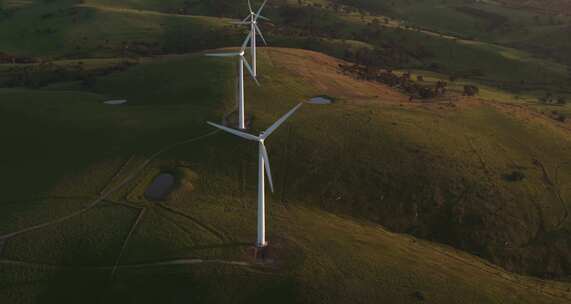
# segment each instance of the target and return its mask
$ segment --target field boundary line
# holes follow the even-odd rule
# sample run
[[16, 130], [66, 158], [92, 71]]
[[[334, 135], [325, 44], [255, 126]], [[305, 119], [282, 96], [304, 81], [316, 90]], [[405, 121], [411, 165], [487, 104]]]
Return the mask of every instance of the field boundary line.
[[191, 216], [177, 209], [159, 204], [159, 207], [172, 213], [183, 217], [189, 220], [202, 229], [214, 235], [220, 239], [222, 241], [227, 240], [223, 233], [222, 233], [211, 227], [205, 224]]
[[123, 181], [116, 186], [103, 193], [86, 207], [70, 214], [42, 224], [38, 224], [24, 229], [3, 235], [0, 235], [0, 241], [11, 238], [18, 235], [46, 227], [55, 224], [63, 222], [76, 216], [78, 216], [90, 210], [103, 201], [114, 192], [122, 188], [130, 182], [152, 161], [160, 155], [177, 147], [182, 145], [200, 140], [217, 134], [220, 130], [214, 130], [203, 135], [172, 144], [160, 150], [152, 155], [139, 166], [135, 168], [131, 174], [126, 177]]
[[114, 277], [121, 259], [130, 240], [138, 225], [142, 219], [147, 209], [148, 208], [142, 208], [137, 217], [135, 221], [132, 225], [130, 230], [125, 239], [123, 242], [121, 249], [118, 255], [115, 263], [111, 272], [111, 280]]

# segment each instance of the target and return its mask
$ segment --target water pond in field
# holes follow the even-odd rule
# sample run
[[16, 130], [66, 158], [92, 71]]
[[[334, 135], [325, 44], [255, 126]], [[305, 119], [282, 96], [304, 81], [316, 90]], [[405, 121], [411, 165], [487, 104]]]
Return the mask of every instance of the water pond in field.
[[326, 96], [315, 96], [317, 97], [313, 97], [307, 101], [307, 103], [314, 104], [323, 105], [330, 104], [334, 103], [334, 99], [330, 97]]
[[104, 104], [111, 105], [122, 105], [127, 103], [127, 100], [107, 100], [109, 101], [105, 101]]
[[166, 199], [169, 194], [173, 189], [175, 185], [175, 180], [176, 180], [174, 175], [169, 173], [162, 173], [157, 176], [146, 190], [144, 194], [145, 198], [152, 201], [162, 201]]

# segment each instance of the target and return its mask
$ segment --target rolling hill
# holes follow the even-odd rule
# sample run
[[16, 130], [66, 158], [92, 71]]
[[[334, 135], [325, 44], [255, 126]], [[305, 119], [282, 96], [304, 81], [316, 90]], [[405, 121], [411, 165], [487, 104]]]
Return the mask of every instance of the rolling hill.
[[[564, 275], [567, 249], [565, 208], [556, 196], [566, 199], [570, 193], [555, 188], [569, 179], [567, 170], [554, 171], [569, 155], [568, 125], [553, 122], [522, 107], [468, 98], [424, 104], [409, 103], [407, 97], [385, 86], [352, 78], [337, 72], [338, 60], [315, 52], [272, 48], [264, 50], [261, 57], [262, 88], [255, 90], [249, 83], [247, 104], [256, 129], [261, 129], [299, 100], [323, 94], [336, 98], [332, 105], [304, 105], [301, 112], [268, 143], [278, 192], [271, 197], [269, 220], [270, 258], [261, 264], [252, 259], [251, 243], [255, 235], [255, 147], [209, 129], [203, 121], [218, 120], [232, 109], [232, 63], [196, 55], [168, 56], [96, 79], [92, 92], [78, 91], [74, 84], [36, 90], [1, 89], [2, 133], [13, 144], [3, 151], [3, 184], [17, 185], [4, 191], [2, 207], [1, 298], [10, 303], [69, 301], [143, 302], [195, 300], [199, 302], [261, 302], [272, 296], [284, 302], [368, 302], [391, 298], [396, 303], [414, 303], [421, 300], [440, 303], [566, 303], [570, 298], [568, 283], [545, 281], [506, 272], [504, 268], [543, 275]], [[177, 172], [182, 185], [164, 203], [151, 202], [144, 198], [143, 190], [159, 172]], [[390, 229], [449, 244], [481, 256], [503, 268], [453, 248], [385, 230], [381, 224]], [[122, 96], [130, 101], [126, 106], [103, 105], [106, 96]], [[526, 177], [515, 182], [505, 178], [516, 170]], [[544, 173], [557, 178], [557, 184], [548, 185]], [[184, 90], [205, 92], [190, 99]], [[551, 258], [549, 269], [537, 260]], [[209, 71], [205, 74], [187, 74], [189, 70]], [[536, 196], [543, 196], [542, 205], [534, 205]]]
[[[203, 55], [241, 42], [243, 31], [227, 22], [241, 18], [245, 3], [224, 1], [87, 0], [9, 1], [0, 2], [0, 139], [0, 183], [4, 185], [0, 199], [0, 303], [188, 303], [268, 302], [369, 303], [390, 300], [394, 303], [568, 303], [571, 299], [571, 219], [571, 121], [571, 104], [551, 101], [570, 97], [564, 49], [568, 19], [545, 12], [491, 2], [443, 1], [277, 1], [268, 5], [267, 14], [273, 21], [262, 26], [273, 47], [259, 49], [261, 88], [247, 81], [246, 106], [252, 133], [265, 128], [294, 105], [315, 96], [328, 96], [335, 102], [325, 105], [307, 104], [267, 142], [277, 191], [269, 199], [269, 238], [271, 246], [266, 259], [254, 259], [256, 174], [257, 160], [254, 146], [213, 130], [205, 121], [234, 123], [234, 62]], [[412, 100], [399, 84], [392, 87], [345, 71], [356, 62], [366, 70], [383, 68], [401, 77], [406, 73], [427, 88], [446, 80], [448, 93], [433, 99]], [[171, 174], [177, 182], [164, 201], [150, 200], [144, 192], [160, 173]], [[480, 87], [479, 96], [463, 97], [466, 85]], [[105, 104], [108, 100], [127, 100], [122, 106]]]

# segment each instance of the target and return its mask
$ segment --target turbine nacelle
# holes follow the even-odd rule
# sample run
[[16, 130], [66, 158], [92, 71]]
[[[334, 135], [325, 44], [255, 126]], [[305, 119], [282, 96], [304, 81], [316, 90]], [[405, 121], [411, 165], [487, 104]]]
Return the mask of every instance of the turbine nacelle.
[[206, 56], [213, 57], [239, 57], [240, 59], [240, 63], [246, 66], [247, 69], [252, 78], [257, 85], [260, 86], [260, 84], [257, 79], [256, 74], [245, 57], [245, 51], [252, 34], [250, 33], [246, 38], [243, 43], [241, 47], [239, 52], [223, 53], [209, 53], [205, 54]]
[[[267, 2], [267, 0], [265, 0], [258, 10], [257, 12], [254, 12], [251, 5], [250, 1], [248, 1], [249, 14], [240, 22], [233, 22], [231, 23], [238, 24], [256, 24], [258, 19], [260, 18], [269, 21], [270, 19], [261, 15], [261, 12], [265, 6]], [[249, 18], [250, 22], [247, 22]]]
[[241, 131], [217, 124], [210, 122], [206, 122], [210, 125], [226, 132], [242, 138], [248, 140], [258, 142], [260, 146], [260, 155], [264, 161], [264, 165], [266, 174], [269, 182], [271, 191], [274, 192], [273, 182], [270, 167], [269, 158], [265, 144], [265, 140], [280, 126], [304, 104], [300, 103], [284, 115], [273, 124], [269, 128], [262, 132], [257, 136]]

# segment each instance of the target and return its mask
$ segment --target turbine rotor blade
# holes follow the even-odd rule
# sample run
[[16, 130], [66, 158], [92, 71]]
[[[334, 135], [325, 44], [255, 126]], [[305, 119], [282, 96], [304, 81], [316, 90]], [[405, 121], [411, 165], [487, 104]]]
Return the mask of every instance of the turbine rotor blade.
[[253, 13], [253, 11], [250, 0], [247, 1], [248, 5], [248, 6], [250, 13]]
[[264, 143], [262, 142], [260, 143], [261, 147], [262, 156], [264, 160], [264, 165], [266, 173], [272, 194], [274, 192], [274, 188], [273, 183], [270, 166], [269, 159], [269, 157]]
[[258, 18], [263, 20], [270, 21], [271, 21], [271, 19], [261, 15], [259, 15]]
[[260, 139], [256, 136], [240, 131], [233, 129], [217, 124], [210, 122], [206, 122], [210, 125], [217, 128], [237, 136], [245, 139], [255, 141], [259, 141]]
[[242, 55], [244, 65], [245, 65], [250, 75], [257, 85], [260, 86], [260, 84], [257, 79], [252, 68], [245, 58]]
[[213, 57], [232, 57], [241, 56], [241, 53], [207, 53], [206, 56]]
[[242, 21], [232, 21], [234, 22], [229, 22], [230, 24], [241, 25], [245, 25], [250, 24], [250, 22]]
[[266, 45], [267, 47], [267, 43], [258, 25], [256, 24], [254, 24], [257, 34], [258, 33], [262, 40], [265, 46]]
[[304, 104], [300, 103], [297, 105], [278, 120], [263, 133], [260, 137], [261, 139], [265, 139], [268, 137], [282, 124], [296, 111]]
[[254, 20], [257, 20], [260, 15], [261, 12], [266, 4], [268, 0], [265, 0], [258, 10], [256, 14], [256, 16]]
[[242, 21], [243, 22], [245, 22], [249, 20], [247, 19], [251, 19], [251, 14], [249, 14], [249, 15], [245, 17]]
[[244, 41], [241, 47], [241, 52], [244, 52], [245, 51], [247, 46], [251, 39], [251, 34], [252, 36], [251, 30], [248, 35]]

